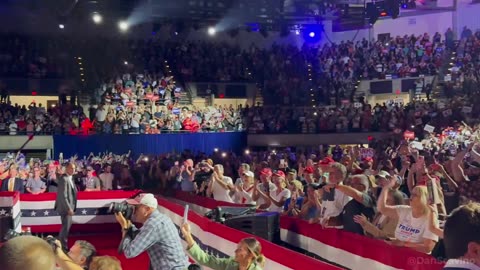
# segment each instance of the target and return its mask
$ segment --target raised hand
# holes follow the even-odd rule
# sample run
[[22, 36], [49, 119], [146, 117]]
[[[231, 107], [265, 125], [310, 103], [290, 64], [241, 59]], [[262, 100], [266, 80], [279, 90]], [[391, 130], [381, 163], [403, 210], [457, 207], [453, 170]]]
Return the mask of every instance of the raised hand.
[[363, 226], [365, 224], [369, 221], [367, 219], [363, 214], [361, 215], [355, 215], [353, 218], [354, 222]]

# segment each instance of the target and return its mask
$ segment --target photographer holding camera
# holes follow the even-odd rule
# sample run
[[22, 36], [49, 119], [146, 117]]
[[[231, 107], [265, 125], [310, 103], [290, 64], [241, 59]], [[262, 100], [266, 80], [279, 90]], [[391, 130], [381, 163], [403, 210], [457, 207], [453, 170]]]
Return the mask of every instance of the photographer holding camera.
[[[187, 269], [188, 264], [188, 258], [185, 254], [183, 249], [178, 231], [170, 218], [160, 213], [157, 209], [158, 203], [153, 194], [147, 193], [142, 193], [134, 199], [125, 200], [128, 204], [135, 207], [133, 216], [135, 221], [144, 225], [138, 230], [131, 222], [124, 217], [123, 211], [115, 211], [116, 218], [122, 228], [122, 240], [120, 247], [126, 257], [131, 258], [136, 257], [146, 250], [150, 258], [150, 270], [182, 270]], [[136, 233], [136, 236], [131, 235]]]

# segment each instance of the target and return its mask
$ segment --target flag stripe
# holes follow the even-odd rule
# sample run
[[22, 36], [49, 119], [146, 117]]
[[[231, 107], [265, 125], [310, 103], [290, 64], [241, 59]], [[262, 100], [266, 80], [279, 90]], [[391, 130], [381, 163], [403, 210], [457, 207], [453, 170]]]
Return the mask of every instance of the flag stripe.
[[[84, 200], [107, 200], [105, 199], [112, 200], [117, 199], [124, 200], [135, 196], [141, 192], [140, 190], [126, 191], [116, 190], [118, 191], [106, 191], [84, 192], [78, 192], [77, 198], [79, 201]], [[21, 194], [19, 199], [23, 202], [32, 201], [55, 201], [57, 193], [43, 193], [38, 195], [28, 194]]]
[[[80, 232], [84, 233], [86, 232], [91, 233], [97, 235], [100, 233], [106, 233], [119, 232], [121, 228], [117, 222], [113, 223], [109, 223], [97, 224], [89, 222], [90, 223], [77, 223], [72, 225], [71, 232]], [[46, 233], [58, 233], [61, 229], [61, 224], [59, 223], [57, 224], [37, 225], [28, 225], [31, 229], [33, 233], [37, 233], [41, 234]]]
[[14, 204], [11, 211], [12, 211], [12, 215], [15, 216], [19, 215], [21, 211], [21, 205], [18, 201], [16, 204]]
[[[89, 200], [91, 199], [85, 200], [78, 200], [77, 204], [77, 208], [82, 208], [103, 207], [109, 207], [109, 206], [112, 202], [116, 202], [120, 203], [126, 200], [124, 199], [126, 198], [118, 198], [114, 199], [105, 199]], [[55, 200], [45, 200], [47, 201], [41, 200], [43, 201], [22, 201], [21, 204], [21, 208], [24, 209], [53, 209], [55, 204]]]
[[0, 197], [0, 207], [11, 207], [12, 205], [12, 199], [9, 197]]
[[21, 230], [22, 225], [21, 222], [21, 215], [22, 214], [18, 213], [13, 220], [13, 229], [18, 232], [22, 231]]
[[[58, 212], [56, 211], [52, 208], [45, 208], [41, 209], [22, 209], [22, 216], [25, 217], [40, 217], [55, 216], [59, 216]], [[101, 207], [103, 208], [77, 208], [75, 212], [75, 215], [96, 215], [100, 216], [105, 215], [112, 215], [114, 214], [108, 212], [109, 208], [105, 207]]]
[[19, 201], [19, 193], [17, 192], [10, 192], [0, 191], [0, 207], [10, 207], [15, 204]]
[[[88, 223], [93, 224], [112, 223], [116, 222], [113, 215], [104, 216], [88, 215], [82, 216], [76, 215], [72, 217], [73, 224], [84, 224]], [[43, 217], [21, 217], [22, 225], [23, 226], [51, 225], [61, 224], [60, 216], [47, 216]]]
[[281, 229], [281, 240], [314, 254], [351, 269], [365, 269], [388, 270], [401, 270], [370, 259], [364, 258], [355, 254], [330, 246], [309, 237], [283, 229]]

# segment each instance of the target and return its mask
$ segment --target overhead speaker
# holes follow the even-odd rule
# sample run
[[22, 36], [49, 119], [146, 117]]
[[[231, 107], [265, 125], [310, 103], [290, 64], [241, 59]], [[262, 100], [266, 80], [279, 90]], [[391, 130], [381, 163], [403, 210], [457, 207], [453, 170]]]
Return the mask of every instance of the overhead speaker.
[[386, 3], [386, 7], [388, 14], [392, 17], [390, 18], [394, 19], [398, 18], [400, 11], [400, 1], [398, 0], [386, 0], [385, 5]]

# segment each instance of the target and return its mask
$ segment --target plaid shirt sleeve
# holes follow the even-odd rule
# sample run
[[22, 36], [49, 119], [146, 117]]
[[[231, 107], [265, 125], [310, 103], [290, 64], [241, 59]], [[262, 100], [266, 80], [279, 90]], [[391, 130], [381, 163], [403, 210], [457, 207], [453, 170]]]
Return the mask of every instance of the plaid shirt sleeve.
[[160, 238], [158, 232], [157, 228], [152, 224], [148, 224], [148, 225], [141, 228], [137, 236], [132, 240], [129, 236], [125, 236], [122, 248], [127, 259], [128, 258], [133, 258], [139, 255], [155, 244]]

